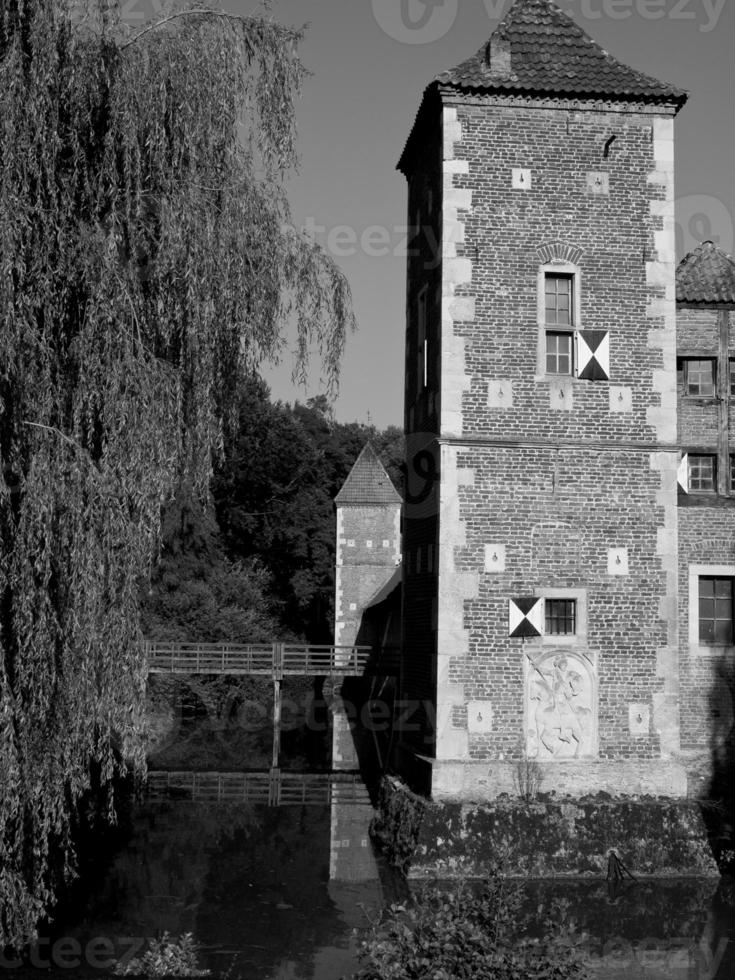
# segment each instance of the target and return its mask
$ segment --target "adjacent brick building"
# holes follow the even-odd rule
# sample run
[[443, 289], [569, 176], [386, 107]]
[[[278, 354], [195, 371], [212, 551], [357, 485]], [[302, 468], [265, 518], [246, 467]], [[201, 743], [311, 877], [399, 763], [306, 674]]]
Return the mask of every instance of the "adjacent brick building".
[[[678, 435], [681, 451], [678, 527], [681, 750], [697, 777], [691, 788], [700, 793], [711, 791], [710, 781], [727, 781], [732, 775], [732, 748], [729, 737], [734, 722], [732, 693], [735, 688], [735, 639], [733, 635], [733, 583], [735, 579], [735, 262], [711, 242], [705, 242], [682, 261], [677, 272], [677, 337]], [[714, 785], [715, 795], [722, 795], [723, 785]]]
[[683, 261], [676, 290], [674, 203], [674, 123], [686, 93], [618, 63], [549, 0], [517, 0], [485, 47], [458, 68], [439, 74], [426, 91], [399, 166], [408, 180], [409, 220], [415, 233], [408, 265], [405, 416], [409, 463], [403, 530], [403, 697], [412, 721], [396, 733], [395, 765], [411, 782], [438, 799], [482, 800], [517, 791], [525, 759], [539, 763], [543, 788], [578, 796], [587, 792], [684, 797], [692, 787], [691, 770], [706, 774], [723, 761], [730, 724], [735, 566], [735, 402], [735, 266], [709, 242]]

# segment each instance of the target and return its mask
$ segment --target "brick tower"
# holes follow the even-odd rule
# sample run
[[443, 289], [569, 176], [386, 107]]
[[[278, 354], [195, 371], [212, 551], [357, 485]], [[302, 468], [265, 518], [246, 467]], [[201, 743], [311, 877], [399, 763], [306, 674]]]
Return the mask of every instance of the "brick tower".
[[401, 562], [401, 498], [372, 446], [368, 442], [363, 449], [335, 499], [337, 520], [335, 592], [335, 622], [334, 641], [336, 645], [371, 644], [375, 638], [368, 634], [372, 629], [364, 620], [364, 613], [370, 604], [397, 575], [396, 570]]
[[[414, 725], [400, 733], [396, 762], [405, 776], [438, 799], [487, 799], [512, 791], [522, 759], [538, 762], [545, 788], [576, 795], [591, 791], [682, 796], [687, 788], [680, 752], [677, 551], [677, 397], [674, 197], [674, 118], [687, 99], [683, 92], [619, 63], [548, 0], [517, 0], [486, 45], [463, 65], [439, 75], [427, 89], [399, 166], [408, 181], [409, 221], [416, 231], [408, 267], [405, 425], [411, 454], [404, 531], [404, 649], [402, 697], [414, 706]], [[345, 636], [345, 605], [337, 616]]]

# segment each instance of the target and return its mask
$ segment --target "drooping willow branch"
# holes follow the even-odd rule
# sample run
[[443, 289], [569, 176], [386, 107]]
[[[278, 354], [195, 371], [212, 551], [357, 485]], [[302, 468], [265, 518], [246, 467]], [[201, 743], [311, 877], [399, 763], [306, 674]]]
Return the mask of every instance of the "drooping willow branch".
[[0, 946], [25, 942], [53, 900], [56, 885], [72, 865], [72, 829], [79, 802], [96, 778], [104, 786], [127, 767], [144, 771], [145, 687], [139, 596], [159, 547], [161, 508], [182, 483], [206, 498], [213, 462], [233, 421], [237, 390], [244, 372], [280, 350], [284, 326], [295, 318], [301, 351], [321, 349], [327, 377], [335, 381], [346, 334], [352, 325], [348, 283], [330, 260], [291, 231], [283, 177], [295, 161], [294, 103], [305, 73], [294, 51], [300, 35], [267, 19], [242, 18], [198, 7], [177, 13], [125, 40], [119, 15], [107, 0], [93, 0], [99, 31], [73, 20], [70, 0], [9, 0], [0, 14], [0, 419]]
[[[135, 44], [148, 34], [182, 18], [206, 17], [213, 18], [221, 18], [247, 27], [254, 19], [252, 15], [242, 15], [214, 9], [199, 8], [188, 10], [180, 10], [163, 17], [149, 25], [120, 45], [121, 51]], [[298, 32], [293, 31], [278, 25], [284, 36], [294, 43], [298, 41], [300, 36]], [[255, 54], [255, 48], [250, 46], [246, 34], [243, 39], [250, 47], [250, 55]]]

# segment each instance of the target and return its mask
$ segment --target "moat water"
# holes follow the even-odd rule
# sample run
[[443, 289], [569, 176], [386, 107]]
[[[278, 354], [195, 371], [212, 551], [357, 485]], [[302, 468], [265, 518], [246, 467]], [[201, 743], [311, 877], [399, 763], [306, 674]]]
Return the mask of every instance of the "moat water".
[[98, 948], [108, 952], [108, 963], [140, 954], [143, 940], [168, 932], [174, 936], [192, 932], [200, 948], [199, 963], [216, 977], [249, 980], [337, 980], [352, 973], [356, 964], [356, 931], [366, 926], [386, 898], [390, 899], [395, 880], [377, 861], [367, 835], [372, 808], [353, 804], [270, 808], [176, 802], [145, 806], [134, 814], [134, 833], [78, 911], [78, 921], [62, 932], [76, 941], [81, 951]]
[[[86, 854], [81, 884], [22, 965], [6, 957], [0, 964], [0, 978], [88, 977], [112, 974], [116, 965], [142, 953], [149, 941], [167, 932], [174, 937], [191, 932], [199, 947], [199, 964], [215, 978], [230, 980], [342, 980], [358, 969], [358, 937], [384, 904], [405, 899], [410, 887], [375, 853], [368, 833], [373, 811], [369, 805], [350, 803], [286, 806], [198, 803], [179, 799], [135, 804], [123, 818], [113, 846]], [[532, 933], [542, 919], [559, 929], [574, 928], [587, 976], [604, 980], [731, 980], [735, 977], [735, 879], [641, 881], [612, 890], [602, 876], [597, 880], [525, 882], [519, 928]]]
[[[141, 807], [134, 814], [131, 837], [103, 870], [64, 923], [60, 921], [33, 953], [33, 964], [12, 973], [74, 977], [110, 974], [116, 962], [141, 953], [146, 941], [166, 931], [173, 935], [191, 932], [200, 946], [199, 965], [228, 980], [341, 980], [356, 971], [358, 936], [384, 903], [405, 898], [407, 886], [380, 861], [367, 838], [371, 807], [358, 805], [272, 808], [204, 805], [178, 801]], [[522, 915], [531, 929], [542, 919], [575, 929], [588, 976], [614, 980], [729, 980], [735, 977], [735, 880], [643, 880], [614, 892], [601, 880], [525, 882]]]

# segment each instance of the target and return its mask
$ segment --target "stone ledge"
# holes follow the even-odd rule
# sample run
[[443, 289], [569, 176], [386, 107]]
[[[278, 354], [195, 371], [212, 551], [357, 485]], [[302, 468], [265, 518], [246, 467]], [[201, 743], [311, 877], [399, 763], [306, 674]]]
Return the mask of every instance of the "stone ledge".
[[[553, 789], [558, 797], [578, 798], [603, 792], [615, 797], [645, 795], [670, 799], [685, 798], [687, 794], [687, 777], [685, 767], [675, 760], [658, 758], [646, 760], [569, 759], [536, 764], [540, 792], [546, 792]], [[504, 794], [515, 797], [519, 795], [518, 782], [519, 770], [518, 763], [512, 762], [471, 760], [430, 760], [431, 772], [430, 792], [433, 799], [446, 801], [479, 802], [491, 801]]]

